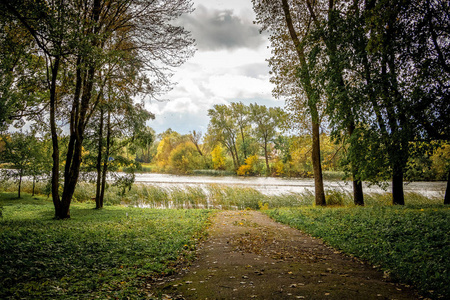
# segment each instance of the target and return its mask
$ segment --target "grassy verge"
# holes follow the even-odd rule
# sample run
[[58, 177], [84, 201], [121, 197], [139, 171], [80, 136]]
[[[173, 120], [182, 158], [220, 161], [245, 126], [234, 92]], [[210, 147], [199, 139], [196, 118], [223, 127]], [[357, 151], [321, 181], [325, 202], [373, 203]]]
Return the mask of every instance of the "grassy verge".
[[450, 244], [450, 208], [437, 205], [414, 206], [398, 207], [387, 206], [324, 208], [312, 207], [271, 209], [266, 213], [276, 220], [285, 223], [321, 238], [331, 246], [380, 266], [391, 277], [405, 283], [414, 285], [429, 297], [437, 299], [442, 298], [450, 298]]
[[165, 210], [145, 209], [117, 206], [109, 206], [101, 210], [94, 210], [91, 205], [75, 203], [71, 207], [71, 219], [63, 221], [53, 220], [53, 207], [51, 202], [39, 198], [35, 199], [27, 196], [22, 200], [14, 200], [15, 194], [0, 194], [0, 204], [2, 211], [0, 224], [0, 299], [76, 299], [109, 298], [132, 299], [148, 297], [146, 285], [153, 278], [173, 273], [184, 261], [192, 259], [197, 239], [201, 238], [211, 211], [203, 210]]

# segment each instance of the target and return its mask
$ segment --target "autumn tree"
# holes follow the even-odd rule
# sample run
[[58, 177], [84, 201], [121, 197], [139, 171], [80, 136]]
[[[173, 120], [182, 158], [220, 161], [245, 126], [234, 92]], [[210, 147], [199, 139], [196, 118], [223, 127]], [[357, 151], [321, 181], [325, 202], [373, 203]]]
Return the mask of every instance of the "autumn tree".
[[155, 158], [157, 165], [161, 170], [165, 170], [169, 166], [171, 153], [178, 145], [183, 143], [190, 139], [188, 136], [182, 135], [175, 131], [169, 128], [169, 129], [159, 135], [159, 140], [157, 148], [157, 152]]
[[[108, 62], [108, 56], [112, 51], [130, 55], [139, 63], [139, 73], [142, 78], [142, 85], [136, 87], [136, 93], [156, 96], [166, 91], [170, 84], [169, 80], [170, 68], [178, 66], [191, 56], [193, 42], [188, 32], [179, 27], [174, 26], [171, 21], [183, 14], [191, 11], [191, 3], [186, 0], [168, 1], [164, 2], [120, 0], [112, 1], [95, 0], [87, 1], [68, 1], [60, 0], [49, 3], [37, 1], [2, 1], [1, 7], [20, 23], [33, 37], [35, 43], [47, 63], [49, 106], [49, 121], [51, 129], [53, 145], [52, 197], [55, 208], [55, 217], [63, 219], [70, 216], [69, 209], [73, 193], [79, 176], [85, 130], [100, 102], [104, 82], [100, 74]], [[61, 199], [59, 195], [59, 150], [56, 118], [62, 101], [69, 112], [65, 114], [69, 124], [69, 138], [64, 170], [64, 186]], [[62, 77], [72, 78], [65, 83], [73, 82], [65, 94], [58, 94], [63, 83]], [[61, 66], [64, 64], [69, 72], [61, 74]], [[108, 44], [121, 44], [120, 48], [109, 47]]]
[[239, 133], [239, 129], [237, 126], [236, 121], [233, 115], [231, 107], [224, 105], [214, 105], [213, 109], [208, 110], [208, 115], [210, 118], [210, 122], [208, 126], [208, 134], [214, 138], [218, 142], [222, 143], [228, 151], [232, 157], [235, 170], [239, 168], [240, 164], [240, 160], [236, 142]]
[[230, 105], [231, 113], [232, 117], [235, 121], [235, 125], [237, 126], [238, 131], [238, 135], [237, 135], [240, 140], [240, 146], [242, 154], [240, 159], [244, 162], [251, 153], [251, 139], [249, 136], [249, 132], [251, 129], [250, 123], [250, 119], [251, 115], [250, 114], [249, 107], [245, 105], [241, 102], [232, 102]]
[[270, 143], [273, 142], [276, 137], [279, 130], [281, 124], [284, 122], [285, 116], [284, 112], [279, 108], [268, 108], [265, 106], [256, 104], [250, 104], [250, 119], [254, 125], [254, 133], [257, 138], [261, 143], [264, 154], [266, 167], [266, 174], [270, 174], [269, 158], [270, 154]]
[[281, 1], [253, 0], [253, 6], [257, 16], [257, 23], [261, 25], [262, 29], [269, 32], [274, 55], [270, 62], [273, 72], [278, 89], [274, 94], [282, 95], [287, 92], [282, 89], [284, 76], [276, 76], [289, 74], [288, 78], [289, 86], [300, 86], [298, 93], [287, 98], [288, 106], [292, 112], [298, 116], [299, 112], [307, 112], [309, 116], [313, 145], [311, 154], [313, 165], [315, 185], [315, 205], [326, 205], [320, 154], [320, 139], [321, 105], [323, 98], [320, 83], [316, 83], [318, 77], [315, 73], [317, 61], [317, 52], [315, 46], [307, 43], [310, 36], [312, 21], [308, 16], [303, 13], [307, 11], [306, 3], [302, 1], [279, 0]]

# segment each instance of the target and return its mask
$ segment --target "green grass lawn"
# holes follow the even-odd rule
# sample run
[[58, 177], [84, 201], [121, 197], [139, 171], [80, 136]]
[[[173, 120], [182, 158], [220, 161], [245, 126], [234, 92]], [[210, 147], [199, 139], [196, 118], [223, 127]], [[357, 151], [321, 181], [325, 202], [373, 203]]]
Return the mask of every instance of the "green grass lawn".
[[412, 284], [427, 296], [437, 299], [441, 298], [450, 299], [450, 208], [443, 205], [402, 206], [344, 207], [323, 208], [315, 207], [283, 208], [266, 211], [268, 215], [280, 222], [288, 224], [320, 238], [333, 247], [341, 250], [346, 253], [354, 255], [382, 268], [392, 278], [408, 284]]
[[[120, 206], [108, 206], [101, 210], [93, 210], [94, 203], [74, 203], [71, 207], [71, 219], [61, 221], [53, 220], [53, 204], [44, 197], [31, 197], [25, 193], [22, 200], [15, 199], [17, 193], [0, 193], [0, 299], [46, 299], [137, 298], [148, 297], [147, 283], [153, 278], [176, 272], [179, 265], [192, 259], [197, 239], [203, 237], [211, 210], [145, 209]], [[380, 267], [392, 278], [414, 286], [431, 298], [450, 298], [450, 221], [450, 207], [443, 205], [440, 199], [429, 199], [413, 194], [407, 195], [407, 206], [389, 206], [389, 195], [367, 195], [367, 207], [356, 207], [352, 205], [322, 208], [312, 206], [313, 198], [310, 194], [267, 197], [255, 191], [212, 186], [209, 190], [211, 201], [224, 207], [259, 208], [278, 221], [289, 224], [322, 239], [333, 247], [360, 258]], [[206, 202], [206, 195], [195, 189], [183, 191], [175, 190], [169, 192], [150, 187], [139, 190], [143, 198], [162, 203], [169, 201], [193, 204]], [[336, 203], [348, 204], [347, 195], [332, 193], [327, 196]]]
[[25, 194], [23, 200], [12, 199], [17, 195], [2, 193], [0, 197], [1, 215], [0, 222], [0, 299], [76, 299], [107, 298], [134, 299], [147, 296], [148, 291], [145, 287], [151, 278], [173, 273], [180, 264], [192, 258], [197, 240], [203, 237], [204, 229], [207, 225], [211, 210], [166, 210], [146, 209], [118, 206], [108, 206], [101, 210], [94, 210], [92, 204], [72, 204], [71, 209], [71, 220], [53, 220], [54, 211], [52, 203], [44, 198], [33, 198]]

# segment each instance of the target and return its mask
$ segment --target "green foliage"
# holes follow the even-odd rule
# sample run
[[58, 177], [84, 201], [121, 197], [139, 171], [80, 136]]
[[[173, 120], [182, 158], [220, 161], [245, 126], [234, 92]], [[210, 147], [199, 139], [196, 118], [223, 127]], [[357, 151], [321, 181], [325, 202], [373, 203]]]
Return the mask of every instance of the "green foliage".
[[16, 132], [9, 135], [4, 135], [0, 136], [0, 142], [3, 142], [4, 148], [0, 153], [0, 163], [9, 170], [4, 170], [1, 174], [4, 180], [9, 180], [13, 179], [19, 182], [18, 189], [18, 196], [20, 197], [22, 178], [25, 176], [31, 176], [34, 182], [45, 179], [49, 174], [51, 166], [50, 160], [51, 162], [49, 147], [48, 143], [35, 137], [33, 132], [29, 133]]
[[444, 181], [448, 179], [448, 171], [450, 168], [450, 145], [447, 141], [446, 143], [434, 141], [430, 143], [420, 142], [422, 143], [413, 143], [411, 146], [412, 153], [407, 165], [407, 169], [405, 173], [405, 179], [409, 181], [419, 181], [442, 180]]
[[189, 141], [190, 142], [185, 142], [178, 145], [170, 152], [168, 166], [173, 173], [187, 174], [192, 172], [194, 169], [203, 167], [202, 164], [203, 160], [193, 143]]
[[1, 241], [0, 276], [1, 285], [0, 298], [40, 298], [55, 299], [120, 298], [139, 299], [148, 297], [145, 286], [150, 277], [172, 274], [179, 263], [193, 258], [193, 251], [198, 239], [202, 237], [210, 212], [206, 210], [157, 210], [115, 206], [107, 207], [100, 211], [92, 209], [84, 204], [74, 204], [71, 208], [72, 219], [63, 222], [53, 220], [53, 208], [50, 202], [39, 200], [9, 200], [0, 195], [0, 205], [4, 205], [0, 236]]
[[[380, 265], [383, 270], [392, 277], [419, 288], [425, 294], [434, 298], [439, 298], [439, 294], [445, 298], [450, 296], [450, 289], [447, 283], [450, 281], [450, 275], [448, 271], [450, 267], [450, 224], [448, 220], [450, 216], [450, 209], [443, 206], [426, 204], [422, 202], [421, 206], [410, 206], [404, 207], [390, 206], [357, 207], [335, 208], [318, 208], [309, 207], [271, 210], [267, 213], [276, 220], [290, 225], [321, 238], [333, 247], [366, 260], [375, 265]], [[407, 203], [411, 202], [408, 198]]]
[[350, 194], [345, 192], [340, 192], [336, 190], [328, 190], [325, 197], [327, 206], [342, 206], [347, 202], [348, 204], [348, 201], [352, 201], [352, 198]]

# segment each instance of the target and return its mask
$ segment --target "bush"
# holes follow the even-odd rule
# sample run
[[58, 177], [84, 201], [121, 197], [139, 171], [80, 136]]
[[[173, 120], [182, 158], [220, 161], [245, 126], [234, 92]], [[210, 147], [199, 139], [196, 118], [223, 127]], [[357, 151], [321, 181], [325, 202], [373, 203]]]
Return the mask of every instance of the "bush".
[[202, 159], [200, 155], [194, 145], [190, 142], [186, 142], [178, 145], [175, 149], [171, 151], [169, 158], [169, 169], [173, 172], [182, 174], [186, 174], [190, 173], [195, 169], [202, 165]]
[[253, 155], [248, 157], [245, 161], [245, 165], [241, 165], [237, 171], [237, 175], [242, 176], [252, 175], [256, 175], [261, 174], [262, 169], [259, 163], [258, 157], [257, 155]]

